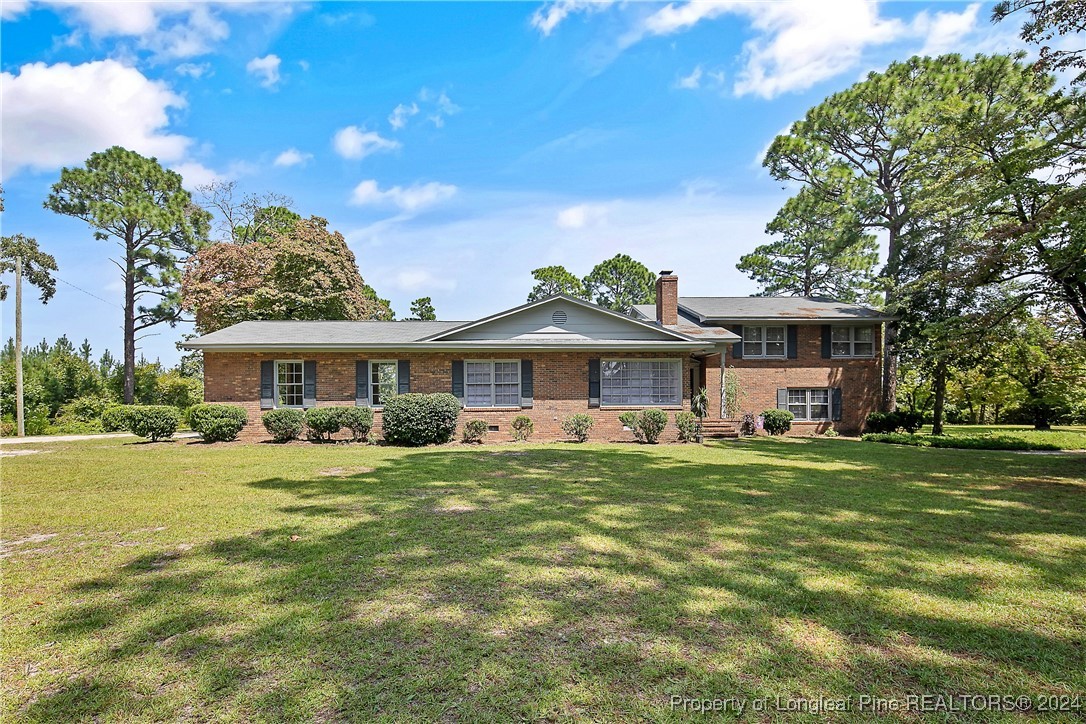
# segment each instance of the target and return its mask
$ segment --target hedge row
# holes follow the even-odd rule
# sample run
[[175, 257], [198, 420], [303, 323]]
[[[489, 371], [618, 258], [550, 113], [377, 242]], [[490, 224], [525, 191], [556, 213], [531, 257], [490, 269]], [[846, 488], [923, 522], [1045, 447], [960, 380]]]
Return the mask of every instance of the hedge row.
[[939, 436], [898, 433], [867, 433], [862, 436], [862, 441], [922, 447], [961, 449], [1002, 450], [1022, 451], [1035, 450], [1061, 450], [1060, 446], [1051, 443], [1037, 442], [1011, 436], [994, 434], [986, 435], [951, 436]]

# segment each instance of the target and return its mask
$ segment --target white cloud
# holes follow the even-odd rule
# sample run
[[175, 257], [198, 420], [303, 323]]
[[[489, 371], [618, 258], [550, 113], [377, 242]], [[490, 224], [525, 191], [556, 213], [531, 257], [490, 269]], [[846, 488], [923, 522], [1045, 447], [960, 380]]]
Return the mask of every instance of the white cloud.
[[180, 75], [198, 79], [204, 76], [211, 74], [211, 63], [199, 63], [187, 62], [177, 65], [174, 71]]
[[417, 104], [413, 102], [409, 106], [401, 103], [396, 106], [388, 117], [388, 121], [391, 127], [396, 130], [400, 130], [406, 125], [409, 118], [419, 113], [419, 108]]
[[428, 269], [417, 267], [399, 269], [391, 279], [392, 285], [395, 289], [405, 292], [413, 293], [432, 290], [449, 291], [454, 290], [457, 286], [456, 281], [443, 274], [437, 273]]
[[420, 211], [425, 208], [447, 200], [456, 194], [458, 189], [454, 185], [431, 182], [423, 184], [414, 184], [408, 187], [394, 186], [384, 190], [380, 189], [376, 180], [365, 180], [358, 184], [353, 191], [350, 201], [352, 205], [369, 206], [394, 205], [402, 211], [409, 214]]
[[391, 151], [400, 148], [401, 144], [397, 141], [381, 137], [377, 132], [364, 130], [352, 125], [338, 130], [333, 137], [333, 146], [336, 152], [344, 158], [358, 160], [375, 153]]
[[170, 168], [181, 175], [183, 180], [183, 186], [190, 191], [197, 187], [209, 184], [213, 182], [226, 180], [225, 176], [209, 168], [198, 162], [192, 161], [188, 161], [171, 165]]
[[[147, 51], [160, 60], [192, 57], [210, 52], [216, 44], [229, 37], [229, 25], [220, 16], [219, 11], [226, 9], [235, 12], [289, 14], [294, 9], [274, 7], [269, 3], [154, 2], [150, 0], [40, 0], [36, 3], [3, 1], [3, 18], [10, 21], [32, 6], [48, 7], [58, 12], [67, 24], [76, 28], [75, 39], [84, 33], [95, 40], [123, 38], [132, 40], [139, 50]], [[115, 48], [122, 53], [125, 48]]]
[[279, 153], [273, 162], [276, 167], [290, 167], [298, 165], [302, 165], [313, 158], [312, 154], [302, 152], [295, 148], [291, 148]]
[[168, 163], [182, 161], [193, 139], [168, 132], [170, 108], [183, 108], [187, 103], [163, 81], [150, 80], [139, 71], [113, 60], [102, 60], [77, 65], [34, 63], [21, 66], [16, 74], [1, 73], [0, 80], [3, 132], [3, 177], [7, 178], [24, 168], [41, 171], [81, 163], [92, 152], [119, 145]]
[[680, 77], [676, 80], [675, 87], [681, 89], [689, 89], [691, 90], [700, 88], [703, 69], [699, 63], [689, 75]]
[[254, 58], [246, 64], [246, 69], [248, 73], [258, 78], [261, 86], [270, 89], [275, 89], [280, 80], [280, 69], [281, 61], [280, 57], [274, 54], [270, 54], [261, 58]]
[[532, 16], [531, 24], [545, 36], [549, 36], [557, 26], [572, 14], [581, 13], [594, 13], [604, 10], [612, 4], [612, 0], [556, 0], [538, 7]]
[[919, 54], [932, 56], [959, 50], [959, 42], [975, 28], [980, 4], [973, 3], [960, 13], [950, 12], [939, 12], [932, 15], [926, 10], [922, 11], [915, 16], [912, 22], [912, 27], [915, 32], [925, 39], [925, 43]]
[[585, 203], [559, 210], [554, 223], [561, 229], [579, 229], [603, 223], [606, 219], [610, 208], [604, 204], [596, 204]]

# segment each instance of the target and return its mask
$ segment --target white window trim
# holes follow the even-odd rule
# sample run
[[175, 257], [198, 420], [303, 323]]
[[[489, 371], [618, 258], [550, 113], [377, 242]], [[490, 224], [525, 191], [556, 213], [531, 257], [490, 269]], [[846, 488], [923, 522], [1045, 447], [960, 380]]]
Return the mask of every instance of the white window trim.
[[[871, 359], [876, 357], [875, 341], [877, 336], [875, 332], [874, 325], [832, 325], [830, 337], [831, 358], [838, 359]], [[869, 354], [855, 354], [856, 336], [856, 328], [870, 328], [872, 331], [872, 338], [870, 342], [858, 341], [862, 344], [870, 343], [873, 351]], [[849, 329], [849, 339], [847, 342], [843, 340], [833, 340], [833, 332], [835, 329]], [[833, 352], [833, 344], [849, 344], [850, 354], [837, 354]]]
[[[793, 387], [788, 389], [789, 392], [800, 390], [805, 391], [805, 413], [804, 417], [795, 417], [796, 421], [807, 422], [821, 422], [832, 421], [833, 415], [833, 392], [832, 388], [811, 387]], [[824, 391], [828, 394], [826, 404], [827, 416], [824, 418], [811, 418], [811, 391]], [[799, 403], [787, 403], [785, 409], [790, 411], [793, 404]]]
[[[304, 361], [299, 359], [287, 359], [283, 360], [274, 360], [273, 393], [273, 408], [279, 408], [304, 409], [304, 392], [305, 378]], [[282, 364], [296, 364], [302, 367], [302, 395], [303, 403], [298, 405], [286, 405], [280, 404], [279, 385], [279, 366]]]
[[[772, 359], [786, 359], [788, 350], [788, 336], [787, 325], [775, 325], [743, 325], [743, 331], [744, 335], [742, 340], [743, 350], [743, 358]], [[770, 328], [780, 328], [783, 332], [783, 338], [780, 343], [784, 344], [784, 353], [779, 355], [773, 354], [774, 355], [766, 354], [767, 336], [765, 331]], [[758, 328], [762, 330], [762, 338], [760, 342], [752, 341], [748, 342], [745, 337], [747, 328]], [[762, 351], [760, 354], [748, 354], [746, 350], [746, 344], [760, 344]]]
[[[682, 406], [684, 397], [684, 371], [683, 366], [684, 360], [667, 357], [661, 358], [603, 358], [599, 361], [601, 366], [600, 383], [600, 405], [601, 409], [609, 408], [613, 409], [632, 408], [642, 409], [651, 407], [664, 408], [676, 408]], [[604, 377], [602, 373], [603, 366], [610, 362], [665, 362], [674, 364], [679, 366], [678, 383], [678, 400], [674, 402], [661, 403], [629, 404], [607, 404], [603, 402], [604, 396]]]
[[374, 388], [373, 377], [374, 365], [381, 364], [393, 364], [396, 372], [395, 382], [396, 390], [393, 394], [398, 394], [399, 384], [398, 372], [399, 370], [399, 360], [369, 360], [369, 380], [367, 380], [370, 405], [376, 409], [383, 409], [384, 403], [378, 404], [374, 404]]
[[[521, 359], [466, 359], [464, 369], [464, 397], [466, 409], [521, 409], [522, 390]], [[490, 398], [491, 404], [487, 405], [472, 404], [469, 400], [468, 393], [468, 364], [487, 364], [491, 365]], [[501, 405], [495, 404], [496, 396], [496, 375], [494, 369], [494, 363], [515, 363], [517, 368], [516, 378], [518, 403], [509, 405]]]

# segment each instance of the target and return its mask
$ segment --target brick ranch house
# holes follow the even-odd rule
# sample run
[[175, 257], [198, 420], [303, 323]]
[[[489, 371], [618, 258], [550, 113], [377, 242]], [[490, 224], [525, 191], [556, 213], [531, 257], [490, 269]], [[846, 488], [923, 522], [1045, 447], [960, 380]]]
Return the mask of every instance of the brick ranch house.
[[[779, 407], [795, 413], [792, 434], [859, 431], [866, 414], [880, 407], [882, 326], [889, 319], [876, 310], [820, 298], [770, 297], [679, 297], [677, 276], [663, 271], [657, 281], [656, 305], [637, 305], [627, 316], [572, 297], [556, 296], [470, 322], [410, 321], [248, 321], [191, 340], [184, 346], [204, 352], [205, 401], [245, 406], [251, 419], [242, 435], [249, 440], [267, 437], [260, 420], [263, 411], [282, 406], [303, 408], [338, 405], [373, 406], [379, 432], [381, 403], [391, 395], [410, 392], [450, 392], [462, 401], [461, 421], [483, 418], [491, 425], [490, 439], [509, 439], [511, 418], [524, 413], [534, 419], [534, 440], [565, 439], [559, 422], [577, 412], [595, 417], [592, 440], [632, 440], [617, 418], [624, 410], [657, 407], [670, 414], [690, 408], [691, 393], [705, 386], [710, 400], [706, 434], [733, 437], [736, 416]], [[662, 439], [674, 440], [678, 432], [671, 423]]]

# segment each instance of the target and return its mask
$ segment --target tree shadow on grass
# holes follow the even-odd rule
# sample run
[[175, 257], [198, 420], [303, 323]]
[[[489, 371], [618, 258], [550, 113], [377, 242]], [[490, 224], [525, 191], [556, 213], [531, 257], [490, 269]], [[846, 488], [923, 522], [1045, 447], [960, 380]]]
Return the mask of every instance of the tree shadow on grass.
[[281, 719], [503, 720], [525, 718], [670, 718], [670, 695], [713, 697], [900, 695], [944, 690], [1071, 693], [1083, 687], [1083, 630], [1073, 602], [1084, 593], [1085, 555], [1074, 543], [1039, 549], [1021, 541], [1082, 539], [1084, 486], [1068, 465], [1039, 472], [1002, 455], [966, 463], [903, 455], [855, 454], [843, 445], [755, 442], [756, 461], [730, 459], [726, 445], [699, 455], [623, 447], [421, 450], [386, 459], [373, 470], [340, 477], [266, 478], [247, 483], [257, 492], [288, 494], [300, 502], [280, 508], [282, 526], [224, 537], [180, 555], [159, 552], [135, 558], [111, 576], [80, 582], [71, 591], [94, 601], [62, 610], [49, 626], [57, 640], [99, 639], [86, 656], [87, 674], [36, 700], [22, 713], [31, 720], [99, 716], [180, 716], [187, 705], [209, 717]]

